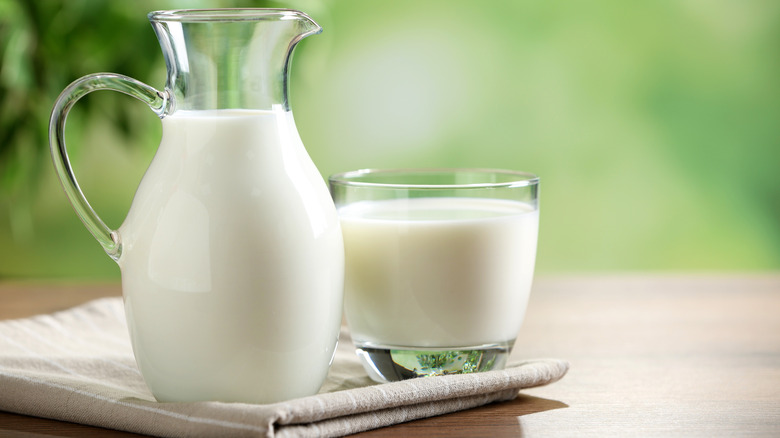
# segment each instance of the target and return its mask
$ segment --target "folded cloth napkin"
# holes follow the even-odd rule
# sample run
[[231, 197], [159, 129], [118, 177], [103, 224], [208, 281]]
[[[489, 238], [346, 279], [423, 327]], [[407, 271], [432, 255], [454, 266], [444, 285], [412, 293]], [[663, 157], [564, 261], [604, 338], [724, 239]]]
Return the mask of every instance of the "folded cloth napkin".
[[568, 369], [567, 362], [551, 359], [524, 362], [501, 371], [425, 378], [376, 385], [366, 376], [354, 352], [346, 329], [342, 332], [338, 350], [326, 382], [318, 395], [265, 405], [211, 402], [181, 403], [157, 403], [147, 389], [135, 364], [126, 327], [121, 298], [104, 298], [55, 314], [0, 322], [0, 410], [162, 437], [253, 436], [339, 436], [515, 398], [519, 389], [543, 385], [560, 379]]

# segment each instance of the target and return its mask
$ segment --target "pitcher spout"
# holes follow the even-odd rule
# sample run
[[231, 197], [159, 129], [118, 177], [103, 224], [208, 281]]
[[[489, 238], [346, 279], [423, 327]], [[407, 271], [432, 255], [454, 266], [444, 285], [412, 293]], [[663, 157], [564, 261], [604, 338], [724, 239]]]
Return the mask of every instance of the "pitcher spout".
[[294, 10], [284, 10], [284, 19], [289, 20], [297, 20], [299, 28], [299, 34], [290, 42], [292, 47], [305, 37], [318, 34], [322, 32], [322, 27], [306, 14], [300, 11]]

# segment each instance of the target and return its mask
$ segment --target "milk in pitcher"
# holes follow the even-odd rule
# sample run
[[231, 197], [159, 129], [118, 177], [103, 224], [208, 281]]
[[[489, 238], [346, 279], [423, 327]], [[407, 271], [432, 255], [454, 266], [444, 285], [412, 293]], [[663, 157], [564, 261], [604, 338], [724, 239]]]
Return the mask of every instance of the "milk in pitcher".
[[159, 401], [222, 400], [268, 403], [316, 393], [324, 380], [334, 353], [340, 325], [343, 259], [335, 256], [343, 245], [336, 213], [323, 180], [300, 142], [290, 111], [248, 110], [179, 111], [162, 119], [163, 137], [157, 153], [138, 190], [129, 213], [119, 232], [124, 250], [118, 261], [122, 271], [124, 298], [134, 352], [146, 382]]

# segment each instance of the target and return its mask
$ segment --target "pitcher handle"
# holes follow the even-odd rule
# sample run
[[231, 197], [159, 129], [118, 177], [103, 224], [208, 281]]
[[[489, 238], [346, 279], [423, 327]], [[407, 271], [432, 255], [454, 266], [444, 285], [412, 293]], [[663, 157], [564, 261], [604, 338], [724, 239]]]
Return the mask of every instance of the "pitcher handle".
[[66, 120], [69, 111], [78, 100], [90, 92], [98, 90], [110, 90], [122, 92], [145, 103], [160, 117], [167, 113], [170, 102], [168, 91], [162, 92], [146, 84], [126, 76], [112, 73], [98, 73], [85, 76], [71, 83], [59, 96], [55, 102], [49, 123], [49, 137], [50, 149], [57, 175], [65, 191], [67, 197], [79, 217], [89, 231], [98, 241], [108, 255], [115, 260], [120, 259], [122, 247], [118, 233], [107, 226], [89, 204], [78, 184], [69, 161], [64, 136]]

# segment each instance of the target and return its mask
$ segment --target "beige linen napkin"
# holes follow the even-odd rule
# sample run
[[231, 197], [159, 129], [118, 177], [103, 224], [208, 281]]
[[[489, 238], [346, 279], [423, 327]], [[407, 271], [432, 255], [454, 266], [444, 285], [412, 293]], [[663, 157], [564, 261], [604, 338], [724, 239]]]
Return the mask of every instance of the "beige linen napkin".
[[375, 384], [367, 377], [354, 353], [347, 331], [342, 332], [338, 351], [327, 380], [318, 395], [267, 405], [209, 402], [185, 403], [157, 403], [146, 387], [134, 361], [126, 328], [121, 298], [105, 298], [55, 314], [0, 322], [0, 410], [162, 437], [257, 436], [339, 436], [515, 398], [519, 389], [543, 385], [560, 379], [569, 368], [566, 362], [552, 359], [524, 362], [503, 370], [483, 373], [425, 378], [385, 384]]

